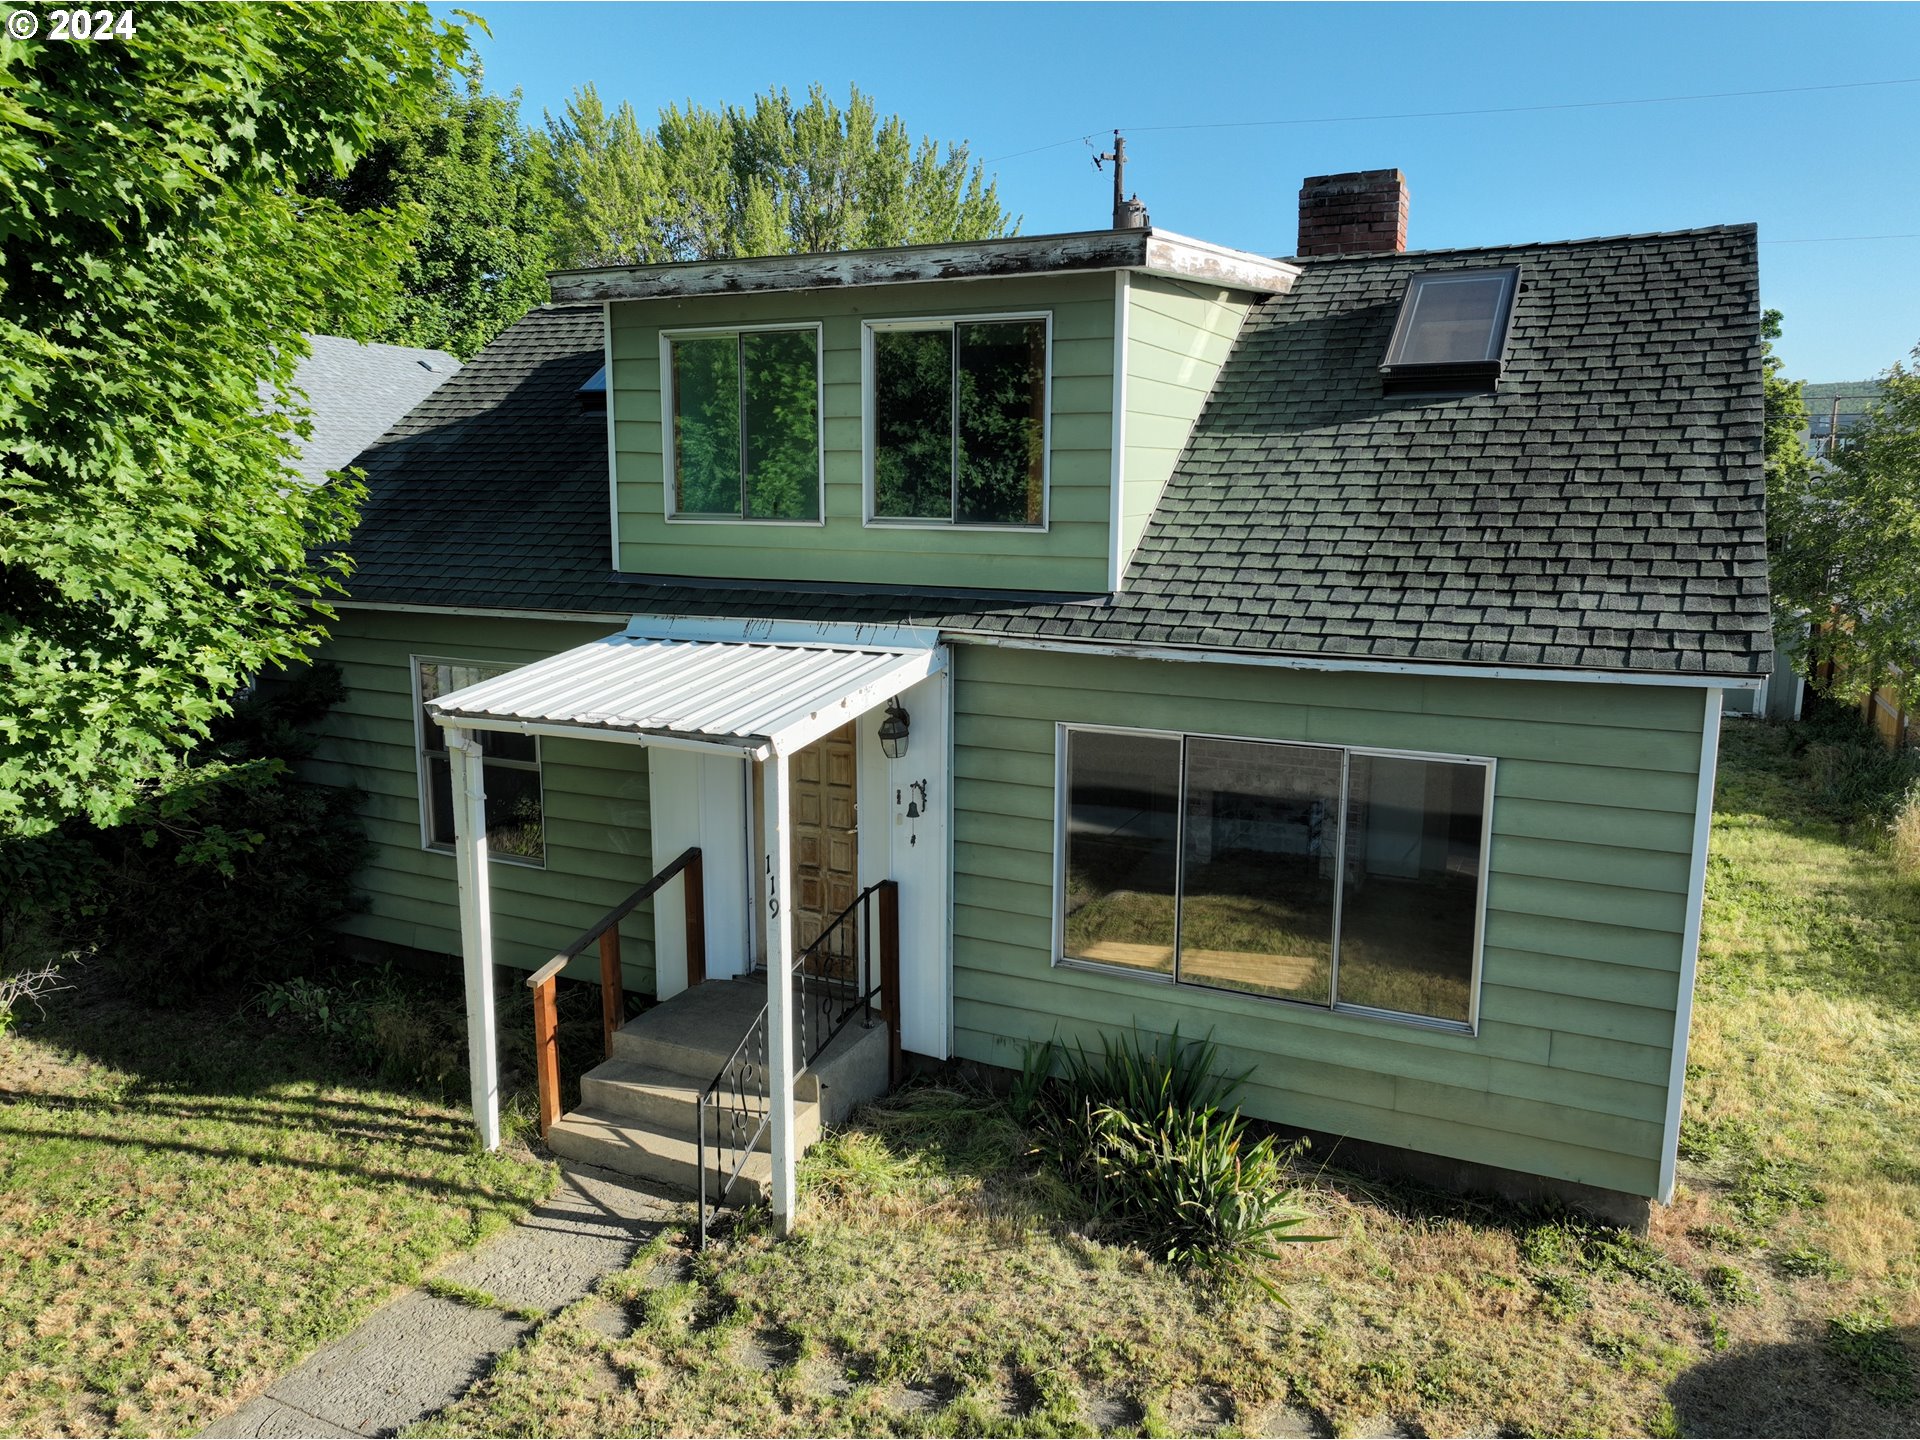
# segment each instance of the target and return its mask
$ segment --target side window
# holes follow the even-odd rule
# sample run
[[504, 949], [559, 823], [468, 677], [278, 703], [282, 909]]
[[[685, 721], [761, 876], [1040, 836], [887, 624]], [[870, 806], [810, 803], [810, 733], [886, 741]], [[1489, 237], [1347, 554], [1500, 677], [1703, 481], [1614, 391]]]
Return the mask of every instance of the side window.
[[1043, 317], [871, 324], [866, 331], [870, 350], [869, 514], [874, 522], [1039, 528], [1045, 524], [1048, 435], [1048, 323]]
[[819, 522], [821, 515], [819, 331], [812, 328], [669, 334], [662, 336], [669, 519]]
[[[544, 865], [543, 801], [538, 737], [488, 731], [482, 736], [483, 772], [489, 851], [494, 857]], [[425, 702], [506, 672], [511, 666], [474, 664], [441, 660], [415, 660], [415, 684], [424, 846], [429, 849], [450, 851], [455, 841], [454, 806], [450, 763], [443, 729], [426, 713]]]

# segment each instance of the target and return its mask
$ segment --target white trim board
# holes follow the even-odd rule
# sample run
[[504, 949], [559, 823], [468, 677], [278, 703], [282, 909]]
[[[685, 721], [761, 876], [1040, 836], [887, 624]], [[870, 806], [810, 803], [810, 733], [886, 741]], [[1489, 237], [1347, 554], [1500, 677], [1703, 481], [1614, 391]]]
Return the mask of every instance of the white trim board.
[[1715, 689], [1705, 696], [1688, 896], [1670, 1062], [1667, 1101], [1656, 1197], [1664, 1205], [1672, 1202], [1676, 1180], [1678, 1144], [1699, 945], [1721, 723], [1722, 695]]
[[615, 410], [616, 395], [611, 317], [611, 301], [603, 301], [601, 306], [603, 326], [603, 361], [605, 384], [607, 458], [610, 518], [611, 569], [616, 573], [620, 572], [621, 525], [619, 504], [617, 428]]
[[1203, 663], [1339, 673], [1343, 672], [1495, 679], [1662, 686], [1715, 690], [1758, 690], [1763, 677], [1746, 678], [1682, 673], [1605, 671], [1350, 658], [1213, 650], [1196, 647], [1075, 641], [943, 628], [941, 637], [950, 643], [1063, 654], [1077, 654], [1170, 662]]
[[[1081, 654], [1193, 663], [1207, 663], [1337, 673], [1373, 673], [1424, 676], [1657, 686], [1734, 691], [1758, 691], [1767, 677], [1739, 677], [1699, 673], [1588, 670], [1314, 656], [1216, 650], [1194, 647], [1087, 642], [971, 631], [961, 627], [898, 627], [902, 633], [935, 633], [941, 642], [1067, 654]], [[650, 618], [637, 612], [561, 611], [335, 600], [326, 602], [340, 609], [623, 625]], [[916, 643], [854, 638], [858, 635], [880, 636], [889, 632], [888, 626], [840, 622], [737, 621], [702, 617], [699, 623], [719, 627], [736, 625], [766, 627], [767, 633], [729, 637], [718, 633], [698, 638], [785, 639], [772, 633], [787, 625], [820, 624], [825, 637], [844, 627], [848, 643]]]
[[1127, 386], [1127, 372], [1130, 361], [1129, 333], [1130, 271], [1116, 271], [1113, 365], [1110, 484], [1108, 555], [1108, 591], [1120, 593], [1126, 558], [1122, 553], [1123, 545]]

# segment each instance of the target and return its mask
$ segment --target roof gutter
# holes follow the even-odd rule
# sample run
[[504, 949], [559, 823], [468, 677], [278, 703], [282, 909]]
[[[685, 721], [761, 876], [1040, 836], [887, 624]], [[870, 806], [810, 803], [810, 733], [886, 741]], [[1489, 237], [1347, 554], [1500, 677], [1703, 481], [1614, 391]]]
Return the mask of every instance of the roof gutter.
[[1594, 670], [1521, 666], [1423, 662], [1226, 651], [1197, 647], [1091, 642], [942, 628], [944, 640], [997, 648], [1171, 662], [1219, 664], [1316, 672], [1360, 673], [1603, 684], [1622, 684], [1758, 692], [1765, 678], [1689, 673]]

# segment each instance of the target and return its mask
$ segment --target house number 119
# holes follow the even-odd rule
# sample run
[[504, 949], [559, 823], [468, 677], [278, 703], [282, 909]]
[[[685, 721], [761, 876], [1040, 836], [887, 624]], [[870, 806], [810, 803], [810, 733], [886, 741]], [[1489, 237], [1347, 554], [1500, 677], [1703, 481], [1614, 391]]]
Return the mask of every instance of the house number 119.
[[780, 911], [780, 903], [777, 891], [777, 877], [772, 857], [768, 855], [765, 860], [767, 880], [767, 903], [769, 918], [777, 918]]

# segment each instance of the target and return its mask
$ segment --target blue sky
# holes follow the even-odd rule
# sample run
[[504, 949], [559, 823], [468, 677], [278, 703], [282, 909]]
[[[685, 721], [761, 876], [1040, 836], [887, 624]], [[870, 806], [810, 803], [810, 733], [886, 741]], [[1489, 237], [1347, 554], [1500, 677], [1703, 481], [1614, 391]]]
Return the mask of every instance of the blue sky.
[[[1410, 246], [1427, 248], [1600, 235], [1753, 220], [1761, 226], [1763, 302], [1786, 312], [1783, 352], [1791, 373], [1815, 381], [1874, 375], [1920, 342], [1920, 86], [1920, 71], [1920, 4], [1519, 5], [751, 5], [467, 2], [494, 32], [480, 44], [489, 89], [523, 89], [529, 121], [590, 81], [607, 101], [630, 100], [646, 123], [666, 102], [741, 103], [772, 86], [800, 93], [817, 81], [841, 99], [854, 82], [918, 134], [968, 142], [1029, 234], [1106, 225], [1111, 181], [1094, 172], [1082, 134], [1128, 131], [1129, 179], [1161, 228], [1275, 255], [1293, 249], [1298, 182], [1304, 175], [1398, 165], [1412, 189]], [[1795, 93], [1500, 114], [1328, 120], [1841, 85]]]

